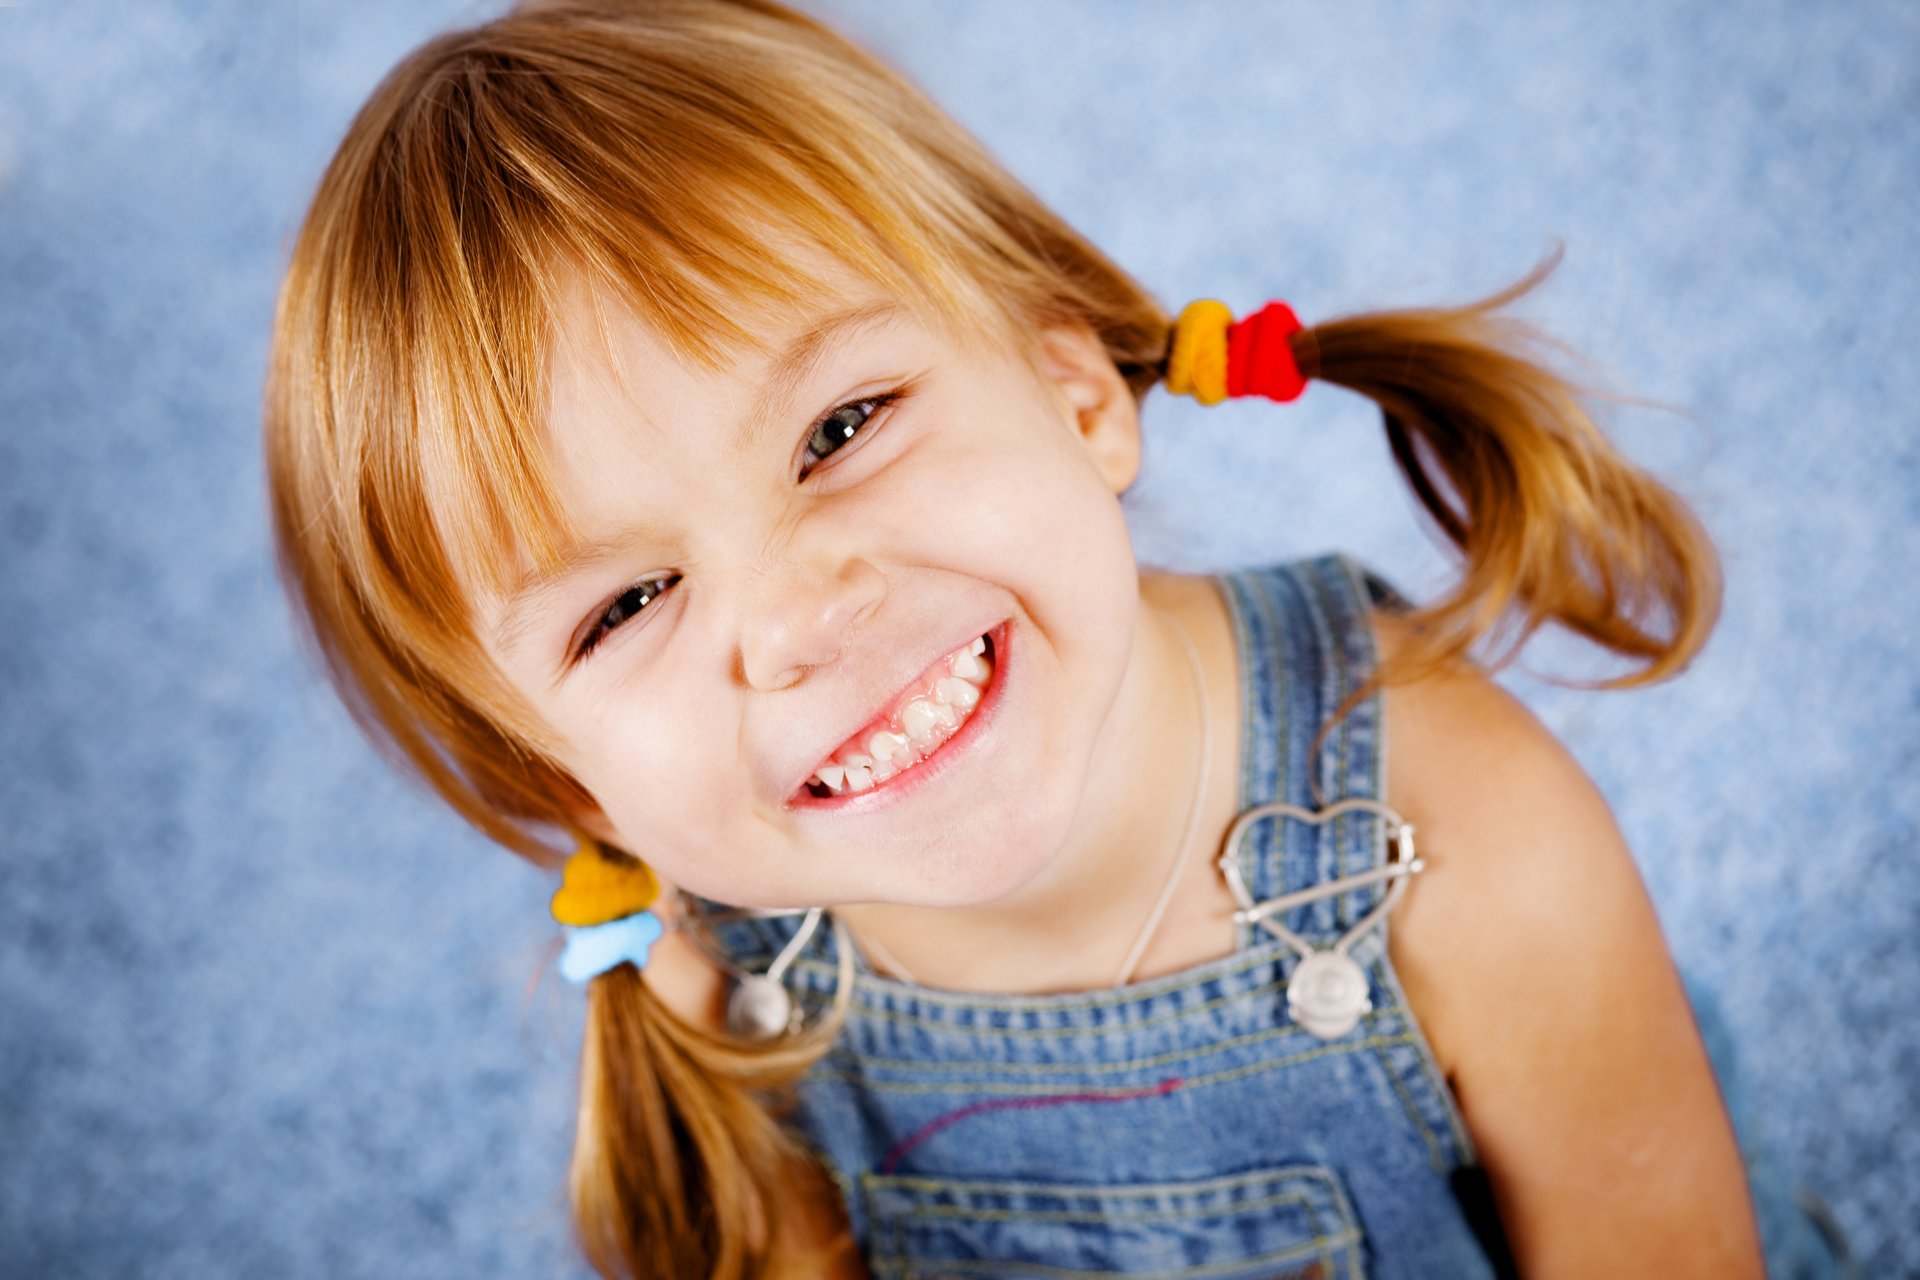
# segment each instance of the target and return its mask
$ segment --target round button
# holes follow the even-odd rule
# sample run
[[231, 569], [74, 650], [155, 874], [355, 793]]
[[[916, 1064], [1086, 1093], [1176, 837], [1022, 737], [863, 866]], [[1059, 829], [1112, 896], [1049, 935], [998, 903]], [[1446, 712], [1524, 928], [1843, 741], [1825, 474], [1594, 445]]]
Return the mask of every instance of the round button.
[[1351, 1031], [1371, 1006], [1367, 976], [1359, 965], [1345, 954], [1337, 951], [1319, 951], [1305, 956], [1295, 969], [1288, 985], [1287, 999], [1290, 1015], [1311, 1033], [1324, 1040], [1338, 1039]]

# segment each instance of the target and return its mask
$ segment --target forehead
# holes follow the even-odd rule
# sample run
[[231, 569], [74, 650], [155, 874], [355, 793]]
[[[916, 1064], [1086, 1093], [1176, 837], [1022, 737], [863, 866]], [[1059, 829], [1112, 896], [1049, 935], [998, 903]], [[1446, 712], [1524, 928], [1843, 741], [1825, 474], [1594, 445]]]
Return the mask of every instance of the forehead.
[[[554, 500], [551, 517], [515, 531], [509, 572], [491, 574], [476, 593], [483, 614], [497, 619], [504, 635], [514, 631], [511, 620], [562, 577], [620, 553], [636, 541], [659, 546], [672, 540], [672, 531], [640, 510], [608, 478], [634, 474], [636, 463], [685, 441], [690, 452], [747, 457], [790, 444], [780, 429], [798, 413], [813, 414], [817, 377], [880, 342], [885, 350], [956, 351], [996, 347], [1003, 341], [867, 284], [845, 279], [809, 298], [754, 308], [740, 319], [754, 340], [717, 346], [709, 353], [688, 352], [640, 314], [617, 292], [577, 272], [555, 289], [545, 374], [545, 395], [531, 437], [544, 487]], [[678, 456], [660, 461], [663, 474], [698, 463]]]
[[530, 585], [556, 578], [596, 536], [568, 507], [556, 472], [590, 432], [577, 431], [584, 413], [665, 413], [691, 389], [706, 397], [705, 407], [741, 423], [761, 424], [771, 397], [796, 385], [817, 363], [888, 326], [925, 333], [954, 350], [1007, 353], [1021, 350], [1016, 321], [985, 293], [972, 288], [948, 288], [905, 271], [883, 279], [815, 246], [773, 230], [761, 247], [782, 278], [775, 290], [734, 292], [724, 301], [725, 326], [696, 326], [649, 294], [644, 277], [588, 269], [573, 258], [549, 263], [537, 290], [540, 310], [527, 372], [533, 393], [524, 412], [475, 426], [506, 437], [481, 449], [452, 448], [451, 457], [490, 458], [488, 466], [457, 465], [429, 484], [439, 490], [435, 515], [450, 517], [450, 545], [466, 599], [487, 615]]
[[610, 394], [637, 409], [694, 386], [710, 394], [776, 398], [799, 382], [833, 351], [868, 333], [893, 325], [927, 325], [928, 319], [906, 302], [864, 283], [845, 279], [791, 301], [747, 303], [734, 316], [744, 335], [733, 340], [715, 339], [698, 350], [676, 339], [640, 314], [620, 292], [575, 273], [557, 288], [545, 356], [544, 403], [535, 426], [543, 448], [563, 447], [581, 411]]

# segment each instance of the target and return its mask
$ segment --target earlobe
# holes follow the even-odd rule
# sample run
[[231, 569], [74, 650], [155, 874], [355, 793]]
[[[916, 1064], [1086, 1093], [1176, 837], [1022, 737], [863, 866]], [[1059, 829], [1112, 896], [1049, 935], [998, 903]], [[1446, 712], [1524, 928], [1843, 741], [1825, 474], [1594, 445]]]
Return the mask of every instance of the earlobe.
[[1049, 328], [1040, 336], [1040, 367], [1071, 414], [1077, 435], [1115, 494], [1126, 492], [1137, 477], [1142, 457], [1138, 402], [1096, 334], [1085, 325]]

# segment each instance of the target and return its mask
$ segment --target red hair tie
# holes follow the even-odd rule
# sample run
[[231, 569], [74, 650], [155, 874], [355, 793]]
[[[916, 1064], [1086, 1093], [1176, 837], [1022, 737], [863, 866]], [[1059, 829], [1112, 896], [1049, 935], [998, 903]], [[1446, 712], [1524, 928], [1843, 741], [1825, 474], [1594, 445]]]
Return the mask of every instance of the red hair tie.
[[1271, 301], [1246, 319], [1234, 323], [1228, 307], [1213, 299], [1203, 299], [1187, 304], [1176, 323], [1165, 376], [1169, 392], [1191, 395], [1210, 406], [1225, 398], [1259, 395], [1282, 403], [1297, 399], [1307, 382], [1296, 361], [1289, 338], [1304, 327], [1287, 303]]

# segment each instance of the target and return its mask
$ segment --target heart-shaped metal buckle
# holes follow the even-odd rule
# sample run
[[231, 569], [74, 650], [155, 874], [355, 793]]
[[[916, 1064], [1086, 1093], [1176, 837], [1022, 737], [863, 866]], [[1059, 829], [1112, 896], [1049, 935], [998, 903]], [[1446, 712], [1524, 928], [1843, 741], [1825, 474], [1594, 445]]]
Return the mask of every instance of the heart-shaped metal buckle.
[[[1316, 812], [1280, 801], [1257, 806], [1242, 812], [1231, 827], [1217, 864], [1239, 908], [1234, 914], [1235, 921], [1256, 923], [1300, 952], [1301, 959], [1288, 983], [1288, 1013], [1313, 1035], [1328, 1041], [1347, 1035], [1371, 1007], [1367, 975], [1347, 952], [1363, 933], [1388, 914], [1407, 888], [1407, 878], [1425, 868], [1414, 854], [1413, 829], [1391, 806], [1368, 798], [1349, 797]], [[1240, 870], [1240, 846], [1253, 822], [1270, 815], [1287, 815], [1316, 826], [1353, 809], [1375, 811], [1390, 822], [1388, 862], [1383, 866], [1255, 903]], [[1383, 900], [1330, 947], [1319, 950], [1280, 924], [1275, 917], [1294, 907], [1385, 880], [1393, 882]]]

